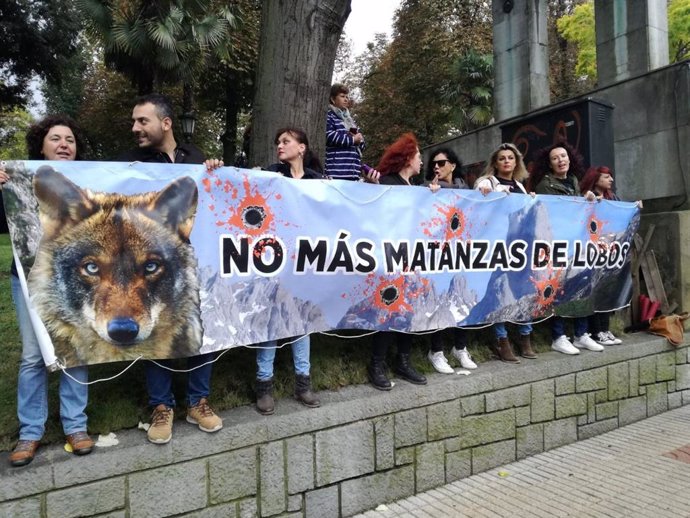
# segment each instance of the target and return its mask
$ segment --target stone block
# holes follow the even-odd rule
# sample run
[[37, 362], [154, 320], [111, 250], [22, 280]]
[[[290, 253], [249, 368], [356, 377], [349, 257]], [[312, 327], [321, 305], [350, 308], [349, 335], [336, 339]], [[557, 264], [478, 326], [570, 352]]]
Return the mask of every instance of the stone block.
[[206, 507], [208, 503], [207, 496], [207, 472], [205, 460], [197, 460], [134, 473], [128, 475], [130, 518], [153, 518], [185, 513]]
[[595, 392], [594, 391], [595, 400], [596, 404], [601, 403], [608, 401], [608, 391], [604, 389], [605, 390], [599, 390]]
[[495, 467], [515, 461], [516, 457], [516, 444], [514, 439], [506, 441], [498, 442], [472, 448], [472, 474], [480, 473]]
[[528, 426], [517, 428], [516, 433], [516, 452], [518, 461], [527, 457], [544, 451], [544, 425], [540, 423]]
[[675, 351], [668, 352], [656, 355], [657, 362], [656, 367], [656, 381], [667, 381], [675, 379], [676, 364]]
[[582, 415], [577, 418], [577, 422], [578, 426], [581, 425], [587, 424], [589, 420], [587, 415]]
[[[184, 518], [215, 518], [219, 517], [228, 518], [237, 518], [237, 504], [233, 502], [224, 504], [210, 506], [198, 511], [191, 512], [184, 515]], [[97, 518], [107, 518], [102, 515]]]
[[545, 451], [577, 441], [577, 417], [573, 417], [544, 423], [544, 449]]
[[304, 492], [314, 488], [314, 437], [309, 434], [286, 439], [287, 473], [287, 480], [288, 494], [292, 495]]
[[515, 423], [514, 410], [504, 410], [504, 411], [478, 416], [473, 416], [462, 418], [460, 438], [462, 448], [466, 448], [474, 446], [493, 442], [515, 437]]
[[690, 364], [683, 364], [675, 366], [676, 372], [675, 380], [676, 382], [676, 390], [685, 390], [690, 389]]
[[58, 516], [65, 518], [91, 516], [125, 507], [125, 477], [116, 477], [92, 483], [80, 485], [60, 490], [49, 492], [46, 497], [46, 507], [48, 516]]
[[668, 394], [668, 408], [671, 409], [679, 408], [682, 404], [682, 396], [680, 392], [674, 392]]
[[374, 432], [372, 424], [368, 420], [316, 433], [316, 474], [318, 487], [349, 478], [363, 475], [374, 471], [375, 465], [375, 455]]
[[394, 418], [391, 416], [385, 416], [375, 421], [374, 425], [375, 437], [376, 459], [376, 470], [382, 470], [394, 467], [395, 463], [394, 428]]
[[531, 423], [531, 407], [527, 406], [525, 407], [520, 407], [515, 409], [515, 418], [516, 426], [525, 426]]
[[37, 517], [41, 516], [41, 496], [31, 497], [0, 504], [0, 517], [5, 517], [9, 518], [16, 517]]
[[238, 512], [239, 518], [255, 518], [259, 516], [258, 511], [257, 500], [254, 498], [248, 498], [240, 501], [238, 505]]
[[561, 376], [555, 379], [555, 392], [556, 396], [561, 395], [571, 394], [575, 392], [575, 374], [569, 374], [564, 376]]
[[460, 402], [457, 400], [432, 405], [427, 408], [428, 441], [436, 441], [450, 437], [457, 436], [460, 430], [461, 410]]
[[639, 394], [639, 360], [632, 360], [628, 362], [629, 370], [629, 394], [632, 398]]
[[411, 410], [400, 412], [395, 415], [395, 447], [407, 446], [426, 442], [427, 434], [426, 409], [422, 408], [417, 408]]
[[294, 513], [302, 510], [302, 495], [300, 494], [288, 495], [288, 505], [287, 509], [289, 513]]
[[[257, 494], [257, 484], [256, 461], [257, 455], [256, 448], [252, 447], [210, 457], [209, 462], [210, 496], [210, 503], [217, 504]], [[238, 476], [239, 472], [243, 476]]]
[[685, 405], [690, 404], [690, 390], [683, 390], [682, 392], [681, 390], [682, 400], [682, 404]]
[[[383, 503], [388, 503], [414, 494], [414, 472], [412, 466], [407, 466], [341, 482], [341, 503], [340, 516], [351, 516], [373, 508]], [[337, 513], [329, 516], [339, 516]], [[324, 514], [320, 516], [328, 516]]]
[[517, 407], [525, 406], [530, 404], [530, 385], [523, 385], [488, 393], [486, 395], [486, 412], [492, 412]]
[[644, 419], [647, 417], [647, 402], [645, 396], [639, 396], [632, 398], [626, 399], [619, 402], [619, 411], [618, 418], [620, 427]]
[[650, 385], [647, 386], [647, 415], [651, 417], [668, 410], [668, 394], [666, 384], [662, 382]]
[[672, 380], [667, 382], [667, 390], [669, 393], [674, 392], [676, 392], [676, 385], [675, 380]]
[[573, 394], [561, 396], [557, 396], [555, 399], [556, 411], [556, 419], [559, 419], [572, 416], [586, 414], [587, 412], [587, 393], [581, 393], [579, 394]]
[[339, 511], [339, 498], [338, 485], [331, 486], [307, 492], [305, 496], [305, 518], [320, 518], [330, 516], [340, 516]]
[[616, 417], [618, 416], [619, 401], [611, 401], [609, 402], [601, 403], [597, 404], [595, 408], [596, 417], [596, 421], [599, 421]]
[[45, 453], [39, 449], [35, 460], [29, 465], [19, 470], [11, 467], [6, 463], [0, 467], [0, 479], [2, 482], [0, 485], [0, 501], [15, 499], [30, 495], [46, 492], [54, 489], [53, 480], [53, 474], [45, 458]]
[[639, 381], [640, 385], [647, 385], [656, 382], [656, 358], [653, 356], [647, 356], [649, 357], [639, 358]]
[[553, 380], [546, 380], [537, 382], [531, 384], [531, 422], [533, 423], [553, 420], [555, 411], [554, 408], [554, 384]]
[[416, 484], [416, 491], [420, 492], [443, 485], [445, 482], [445, 471], [444, 467], [445, 453], [445, 449], [442, 442], [435, 442], [416, 446], [416, 468], [415, 472]]
[[259, 499], [261, 512], [261, 516], [269, 516], [280, 513], [285, 511], [287, 506], [287, 499], [285, 477], [285, 465], [284, 444], [281, 440], [259, 446], [260, 463], [259, 468], [260, 474]]
[[446, 453], [460, 450], [462, 447], [461, 442], [459, 437], [452, 437], [443, 441], [445, 450]]
[[595, 393], [589, 392], [587, 394], [588, 408], [587, 412], [588, 422], [592, 423], [596, 421], [596, 413], [595, 408], [596, 402]]
[[626, 361], [624, 362], [608, 366], [608, 400], [614, 400], [627, 398], [629, 394], [630, 381], [629, 376], [629, 366]]
[[461, 415], [463, 416], [474, 415], [486, 412], [485, 400], [485, 396], [482, 394], [480, 395], [469, 396], [461, 398], [460, 402], [461, 406]]
[[605, 367], [598, 368], [576, 373], [576, 389], [577, 393], [605, 389], [607, 388], [607, 371]]
[[471, 450], [467, 449], [446, 454], [446, 462], [445, 466], [446, 474], [446, 484], [463, 478], [469, 477], [472, 473]]
[[396, 466], [400, 466], [413, 463], [415, 456], [415, 448], [411, 446], [412, 447], [406, 447], [396, 450], [396, 456], [395, 461]]
[[580, 426], [578, 432], [579, 436], [579, 440], [583, 440], [592, 437], [614, 430], [618, 427], [618, 418], [611, 418], [611, 419], [600, 421], [582, 426]]
[[680, 365], [681, 364], [686, 364], [688, 359], [688, 352], [689, 348], [687, 347], [681, 347], [675, 351], [676, 357], [676, 364]]

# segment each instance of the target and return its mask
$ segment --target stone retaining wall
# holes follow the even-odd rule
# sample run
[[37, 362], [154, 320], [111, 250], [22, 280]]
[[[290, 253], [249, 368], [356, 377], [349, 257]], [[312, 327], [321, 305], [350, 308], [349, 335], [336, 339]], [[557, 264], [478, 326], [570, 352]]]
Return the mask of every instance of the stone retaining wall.
[[215, 434], [205, 434], [186, 422], [176, 421], [172, 443], [162, 446], [148, 444], [142, 431], [130, 430], [118, 434], [119, 446], [97, 449], [91, 455], [77, 459], [56, 446], [42, 449], [34, 462], [25, 468], [9, 468], [6, 453], [0, 459], [0, 517], [69, 517], [88, 516], [147, 518], [170, 516], [217, 517], [344, 517], [550, 449], [593, 436], [690, 402], [690, 367], [687, 347], [672, 350], [664, 340], [640, 334], [627, 339], [625, 345], [608, 347], [604, 353], [584, 352], [575, 358], [551, 352], [517, 366], [494, 362], [484, 363], [470, 376], [431, 375], [428, 386], [419, 387], [401, 381], [388, 394], [363, 385], [321, 394], [323, 407], [309, 410], [290, 400], [279, 400], [275, 416], [263, 417], [247, 406], [223, 413], [226, 428]]

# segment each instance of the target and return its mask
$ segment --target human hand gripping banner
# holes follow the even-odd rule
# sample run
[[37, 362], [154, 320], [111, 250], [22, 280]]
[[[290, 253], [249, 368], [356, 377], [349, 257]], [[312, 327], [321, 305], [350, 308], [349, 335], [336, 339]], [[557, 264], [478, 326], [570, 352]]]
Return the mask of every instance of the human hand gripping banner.
[[511, 321], [531, 321], [552, 315], [579, 316], [621, 308], [630, 302], [630, 244], [639, 222], [639, 210], [634, 202], [586, 202], [583, 198], [492, 193], [485, 197], [476, 191], [387, 186], [332, 180], [296, 181], [271, 172], [225, 168], [207, 172], [202, 165], [83, 162], [18, 161], [7, 164], [11, 179], [2, 189], [14, 251], [27, 279], [29, 299], [49, 334], [47, 359], [56, 357], [67, 366], [146, 358], [175, 358], [310, 333], [341, 329], [419, 331]]

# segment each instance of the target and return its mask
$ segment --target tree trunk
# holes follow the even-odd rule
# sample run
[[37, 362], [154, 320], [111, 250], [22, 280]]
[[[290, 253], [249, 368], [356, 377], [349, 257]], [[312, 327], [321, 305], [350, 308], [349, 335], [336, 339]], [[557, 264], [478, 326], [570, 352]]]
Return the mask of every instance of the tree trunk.
[[232, 77], [229, 73], [226, 78], [226, 91], [225, 114], [225, 130], [222, 136], [223, 150], [223, 161], [227, 166], [231, 166], [235, 163], [237, 148], [237, 130], [239, 109], [239, 105], [235, 91], [232, 87]]
[[328, 99], [336, 52], [342, 30], [351, 10], [351, 0], [281, 0], [262, 3], [261, 36], [256, 91], [253, 107], [252, 134], [250, 164], [265, 166], [276, 161], [274, 141], [275, 133], [280, 127], [295, 126], [304, 130], [309, 137], [311, 150], [323, 161], [325, 150], [325, 127]]

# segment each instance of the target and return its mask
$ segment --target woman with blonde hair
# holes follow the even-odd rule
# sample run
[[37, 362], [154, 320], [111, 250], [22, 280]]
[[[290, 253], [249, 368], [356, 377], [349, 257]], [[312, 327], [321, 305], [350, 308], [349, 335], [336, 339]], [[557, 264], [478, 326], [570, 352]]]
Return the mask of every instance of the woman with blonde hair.
[[[490, 192], [498, 192], [528, 194], [522, 183], [528, 176], [521, 153], [512, 143], [501, 143], [490, 157], [483, 174], [475, 183], [475, 189], [479, 190], [485, 196]], [[497, 342], [490, 346], [493, 353], [502, 361], [509, 363], [520, 363], [509, 340], [505, 324], [501, 322], [494, 325]], [[531, 345], [531, 337], [532, 327], [530, 323], [520, 323], [518, 348], [520, 356], [534, 360], [537, 356]]]

